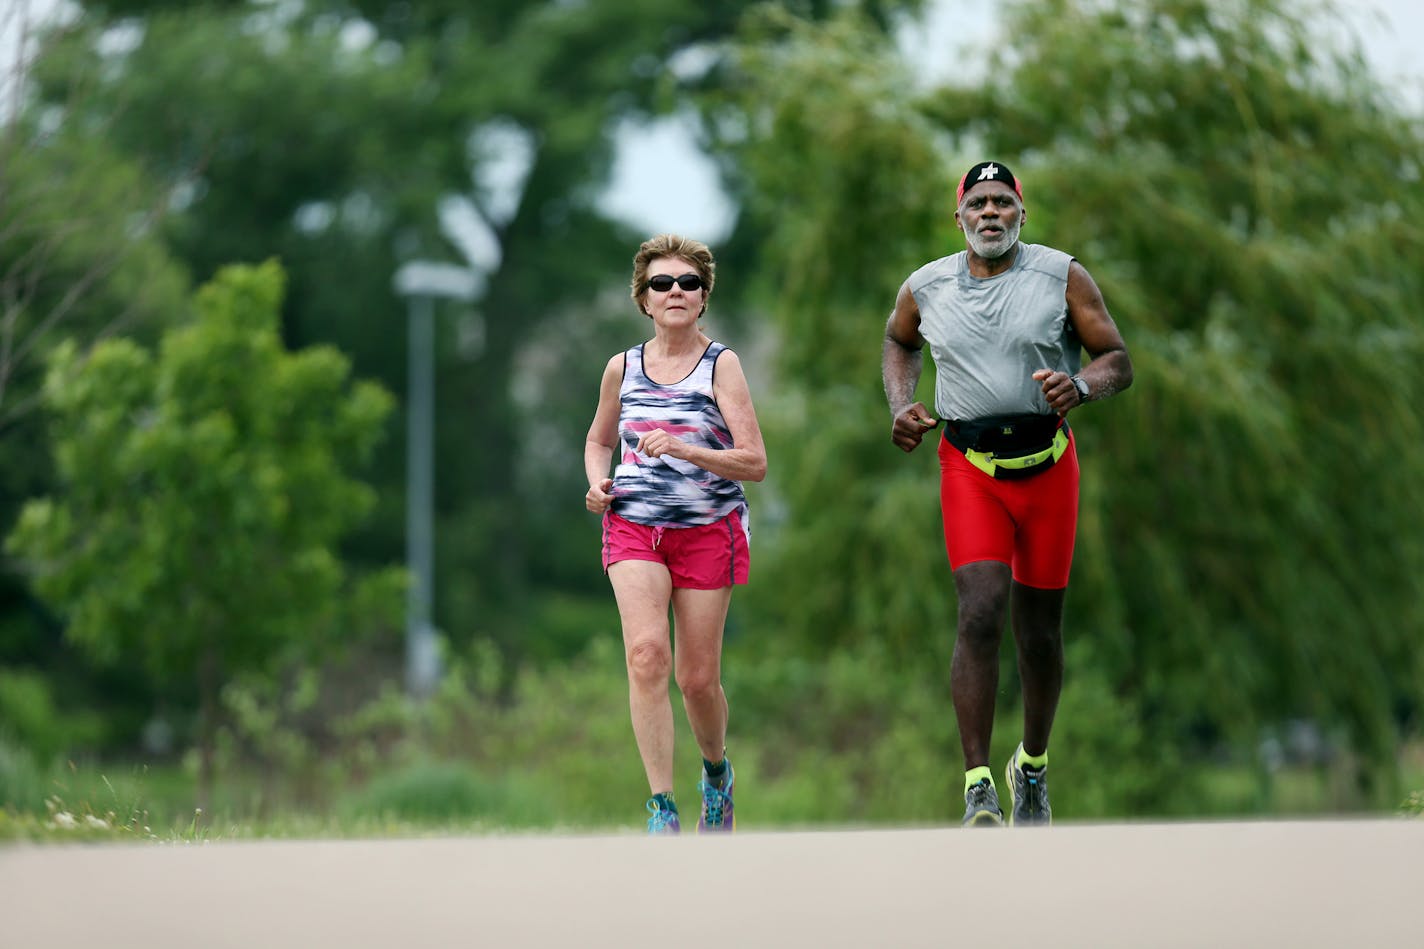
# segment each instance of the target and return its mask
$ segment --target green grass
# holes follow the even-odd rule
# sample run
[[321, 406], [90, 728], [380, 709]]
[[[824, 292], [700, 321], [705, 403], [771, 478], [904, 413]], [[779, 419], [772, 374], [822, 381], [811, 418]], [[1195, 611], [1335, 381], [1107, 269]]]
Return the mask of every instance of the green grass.
[[[190, 842], [261, 839], [336, 839], [450, 836], [514, 832], [633, 832], [640, 826], [637, 810], [629, 805], [600, 823], [578, 807], [565, 815], [533, 775], [513, 772], [492, 778], [464, 763], [426, 760], [381, 773], [358, 786], [333, 788], [324, 802], [275, 804], [260, 794], [261, 783], [252, 776], [226, 776], [215, 790], [208, 814], [193, 808], [195, 789], [191, 774], [182, 767], [105, 766], [98, 763], [72, 763], [38, 778], [45, 796], [38, 806], [21, 807], [11, 803], [0, 808], [0, 841], [117, 841]], [[1284, 769], [1264, 784], [1249, 768], [1212, 767], [1203, 782], [1212, 804], [1198, 816], [1320, 817], [1338, 812], [1329, 774], [1309, 769]], [[804, 776], [786, 775], [770, 780], [758, 795], [768, 813], [796, 813], [795, 800], [817, 784]], [[1403, 774], [1407, 787], [1416, 789], [1396, 808], [1399, 813], [1424, 817], [1424, 774], [1409, 760]], [[832, 814], [821, 814], [819, 821], [842, 825]], [[782, 824], [772, 820], [767, 826], [807, 826], [805, 821]], [[874, 821], [855, 820], [856, 826], [872, 826]]]
[[[248, 714], [219, 747], [217, 779], [200, 813], [193, 768], [178, 762], [152, 763], [81, 759], [45, 764], [35, 753], [0, 735], [0, 840], [156, 840], [412, 836], [536, 831], [627, 832], [641, 828], [647, 786], [628, 719], [626, 674], [620, 645], [606, 636], [578, 663], [518, 677], [509, 695], [497, 688], [497, 665], [487, 656], [455, 661], [436, 695], [418, 704], [391, 688], [357, 709], [307, 717], [305, 733], [279, 714], [291, 704], [256, 690], [245, 694]], [[894, 669], [874, 655], [846, 654], [825, 661], [735, 662], [727, 686], [733, 697], [732, 754], [739, 776], [739, 821], [746, 829], [821, 826], [939, 826], [954, 818], [958, 800], [957, 739], [945, 690], [937, 678]], [[1282, 769], [1268, 776], [1248, 760], [1228, 765], [1145, 753], [1143, 735], [1102, 689], [1089, 682], [1064, 703], [1055, 737], [1055, 811], [1065, 822], [1144, 818], [1180, 819], [1384, 814], [1424, 812], [1424, 741], [1400, 750], [1401, 791], [1396, 800], [1367, 801], [1341, 777], [1346, 769]], [[695, 802], [697, 754], [674, 692], [679, 800]], [[1007, 759], [1017, 721], [1009, 701], [995, 731], [995, 764]]]

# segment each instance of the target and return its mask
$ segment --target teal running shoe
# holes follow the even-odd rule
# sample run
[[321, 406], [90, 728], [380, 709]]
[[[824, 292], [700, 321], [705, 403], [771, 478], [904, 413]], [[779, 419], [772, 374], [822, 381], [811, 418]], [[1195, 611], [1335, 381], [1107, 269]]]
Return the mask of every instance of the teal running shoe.
[[656, 798], [647, 800], [646, 807], [651, 815], [647, 822], [649, 835], [676, 835], [680, 833], [680, 822], [678, 812], [664, 808]]
[[735, 830], [735, 822], [733, 796], [734, 774], [730, 761], [727, 761], [727, 770], [720, 785], [715, 785], [710, 782], [704, 768], [698, 789], [702, 797], [702, 811], [697, 827], [697, 833], [729, 833]]

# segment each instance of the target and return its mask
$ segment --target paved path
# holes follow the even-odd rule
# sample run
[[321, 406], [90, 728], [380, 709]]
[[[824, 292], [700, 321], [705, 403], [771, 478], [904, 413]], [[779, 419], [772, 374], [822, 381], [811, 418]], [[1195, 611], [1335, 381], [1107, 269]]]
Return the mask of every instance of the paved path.
[[1259, 947], [1424, 946], [1424, 820], [1396, 820], [1056, 826], [1046, 831], [961, 831], [957, 829], [744, 833], [728, 838], [650, 839], [640, 836], [438, 838], [416, 840], [0, 847], [0, 945], [8, 949], [341, 949], [443, 947], [555, 947], [569, 949], [664, 947], [971, 947], [1013, 943], [1008, 930], [1036, 918], [1042, 924], [1022, 942], [1039, 947]]

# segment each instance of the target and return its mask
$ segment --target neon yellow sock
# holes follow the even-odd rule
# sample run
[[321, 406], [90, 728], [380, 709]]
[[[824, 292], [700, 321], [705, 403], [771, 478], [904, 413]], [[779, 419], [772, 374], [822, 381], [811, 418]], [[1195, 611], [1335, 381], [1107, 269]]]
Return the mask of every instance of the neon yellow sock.
[[1046, 768], [1048, 761], [1048, 754], [1046, 749], [1042, 754], [1036, 756], [1027, 754], [1024, 749], [1021, 743], [1017, 753], [1017, 760], [1020, 765], [1028, 765], [1036, 769]]
[[972, 786], [981, 780], [987, 778], [993, 786], [992, 770], [986, 766], [982, 766], [968, 770], [965, 774], [965, 793]]

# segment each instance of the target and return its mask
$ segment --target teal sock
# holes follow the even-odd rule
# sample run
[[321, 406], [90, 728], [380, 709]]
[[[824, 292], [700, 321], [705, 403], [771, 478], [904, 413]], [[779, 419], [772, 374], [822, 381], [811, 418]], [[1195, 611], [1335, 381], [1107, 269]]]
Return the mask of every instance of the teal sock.
[[653, 801], [656, 802], [660, 810], [668, 811], [675, 815], [679, 812], [672, 792], [661, 792], [653, 795]]
[[724, 753], [723, 759], [715, 764], [703, 758], [703, 768], [709, 782], [715, 786], [721, 786], [726, 775], [728, 766], [728, 763]]

